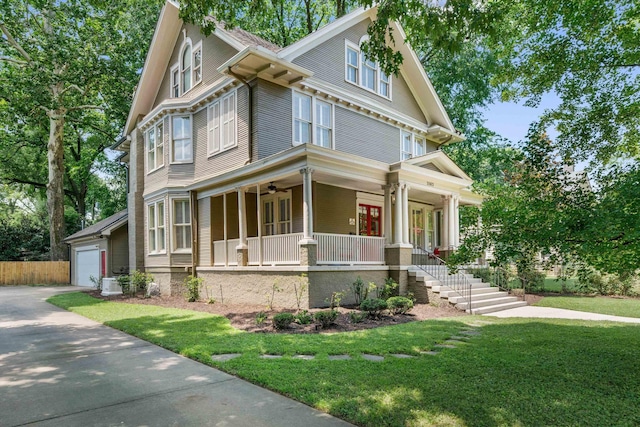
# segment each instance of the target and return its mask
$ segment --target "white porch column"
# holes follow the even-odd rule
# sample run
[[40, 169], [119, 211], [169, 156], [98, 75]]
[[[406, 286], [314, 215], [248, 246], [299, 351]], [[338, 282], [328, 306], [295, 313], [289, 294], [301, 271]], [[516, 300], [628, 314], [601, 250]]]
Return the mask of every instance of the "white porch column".
[[260, 188], [260, 184], [257, 184], [256, 189], [256, 201], [257, 223], [258, 250], [258, 265], [262, 266], [263, 260], [263, 254], [262, 233], [262, 215], [261, 211], [262, 207], [261, 202]]
[[395, 201], [394, 220], [394, 224], [393, 243], [398, 245], [402, 243], [402, 217], [403, 213], [402, 204], [403, 198], [401, 192], [401, 184], [397, 183], [392, 185], [395, 187]]
[[237, 205], [238, 209], [239, 235], [239, 244], [236, 249], [247, 249], [247, 230], [246, 211], [246, 207], [245, 192], [243, 188], [239, 187], [236, 188], [238, 201]]
[[455, 246], [455, 212], [456, 214], [455, 205], [455, 196], [451, 195], [453, 196], [449, 196], [448, 203], [449, 224], [448, 231], [448, 246], [450, 247]]
[[227, 242], [228, 238], [227, 223], [227, 195], [225, 192], [223, 195], [223, 230], [224, 248], [225, 262], [225, 266], [229, 266], [229, 261], [228, 246]]
[[454, 230], [454, 245], [457, 249], [460, 243], [460, 237], [459, 214], [459, 196], [455, 196], [454, 199], [454, 225], [455, 223]]
[[312, 177], [313, 169], [307, 167], [300, 170], [300, 172], [303, 176], [303, 241], [309, 242], [313, 242], [313, 218], [312, 195]]
[[383, 215], [384, 231], [384, 235], [386, 240], [386, 244], [391, 244], [392, 240], [392, 227], [391, 214], [392, 208], [391, 193], [392, 185], [390, 184], [382, 186], [384, 193], [384, 210]]
[[405, 182], [402, 186], [402, 207], [403, 211], [402, 216], [402, 243], [406, 245], [410, 245], [409, 233], [410, 221], [409, 214], [408, 195], [409, 187]]
[[441, 249], [448, 249], [449, 245], [449, 200], [450, 196], [442, 196], [443, 201], [442, 218], [441, 243]]
[[431, 212], [432, 218], [432, 237], [431, 250], [434, 250], [437, 245], [438, 247], [438, 243], [437, 238], [440, 233], [440, 229], [439, 231], [437, 227], [438, 226], [437, 221], [437, 213], [435, 210]]

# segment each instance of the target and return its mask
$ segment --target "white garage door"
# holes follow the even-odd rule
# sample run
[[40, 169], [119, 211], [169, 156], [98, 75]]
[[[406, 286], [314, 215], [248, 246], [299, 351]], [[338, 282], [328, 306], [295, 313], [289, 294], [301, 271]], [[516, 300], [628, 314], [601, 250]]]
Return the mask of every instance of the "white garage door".
[[75, 269], [75, 276], [76, 286], [88, 286], [86, 287], [94, 286], [90, 279], [91, 275], [98, 279], [99, 275], [99, 249], [93, 248], [79, 248], [76, 250]]

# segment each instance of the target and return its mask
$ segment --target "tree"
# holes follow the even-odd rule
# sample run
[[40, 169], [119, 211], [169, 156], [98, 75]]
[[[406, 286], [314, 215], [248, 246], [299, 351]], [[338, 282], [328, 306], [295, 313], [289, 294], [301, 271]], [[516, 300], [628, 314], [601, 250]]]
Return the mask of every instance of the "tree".
[[[67, 191], [77, 196], [75, 201], [81, 211], [86, 190], [77, 186], [86, 183], [86, 171], [91, 169], [97, 153], [101, 153], [116, 137], [124, 122], [139, 69], [143, 63], [147, 47], [157, 16], [158, 2], [134, 2], [127, 0], [108, 2], [86, 0], [44, 1], [32, 4], [26, 1], [14, 0], [0, 4], [0, 82], [0, 95], [3, 124], [2, 141], [5, 146], [12, 144], [21, 155], [24, 147], [25, 160], [42, 161], [42, 152], [46, 153], [47, 175], [46, 186], [52, 260], [65, 259], [66, 251], [62, 240], [65, 234], [64, 211], [65, 177], [68, 183]], [[84, 164], [84, 175], [65, 171], [65, 142], [74, 137], [74, 146], [67, 147], [74, 160]], [[38, 186], [43, 184], [39, 176], [41, 163], [35, 163], [36, 176], [27, 174], [27, 178], [3, 171], [4, 179]], [[84, 156], [89, 146], [95, 151]]]

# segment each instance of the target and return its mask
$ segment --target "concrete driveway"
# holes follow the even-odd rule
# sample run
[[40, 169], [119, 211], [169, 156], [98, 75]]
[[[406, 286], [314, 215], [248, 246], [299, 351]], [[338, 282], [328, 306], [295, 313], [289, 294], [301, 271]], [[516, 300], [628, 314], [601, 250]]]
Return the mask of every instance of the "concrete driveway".
[[41, 426], [285, 426], [345, 426], [349, 424], [297, 402], [110, 328], [46, 303], [45, 299], [57, 293], [76, 289], [62, 288], [0, 287], [0, 426], [36, 425]]

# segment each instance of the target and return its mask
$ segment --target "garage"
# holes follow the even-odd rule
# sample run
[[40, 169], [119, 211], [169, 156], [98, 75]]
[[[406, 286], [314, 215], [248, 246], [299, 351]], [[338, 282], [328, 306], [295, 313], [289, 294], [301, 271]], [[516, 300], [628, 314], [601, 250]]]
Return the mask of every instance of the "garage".
[[95, 246], [77, 248], [75, 252], [76, 256], [74, 264], [76, 269], [74, 277], [76, 282], [72, 285], [89, 287], [94, 286], [91, 280], [92, 275], [96, 279], [100, 277], [100, 250]]
[[127, 211], [124, 210], [65, 238], [65, 242], [70, 245], [71, 277], [72, 286], [93, 287], [96, 285], [91, 280], [92, 276], [96, 278], [113, 277], [129, 273], [128, 258], [128, 230]]

